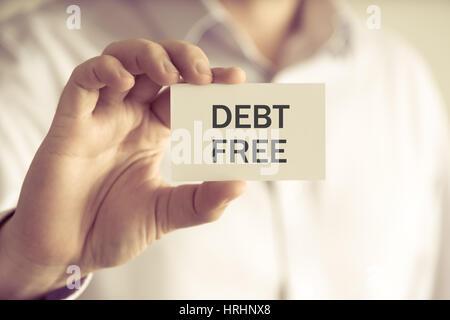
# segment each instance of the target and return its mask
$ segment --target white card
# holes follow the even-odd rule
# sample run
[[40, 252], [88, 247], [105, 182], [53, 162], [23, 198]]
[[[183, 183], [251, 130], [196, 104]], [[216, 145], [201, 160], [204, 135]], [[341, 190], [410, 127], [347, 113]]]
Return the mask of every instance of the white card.
[[214, 84], [203, 86], [180, 84], [171, 86], [171, 172], [173, 181], [211, 181], [234, 180], [319, 180], [325, 178], [325, 84], [311, 84], [244, 84], [234, 85]]

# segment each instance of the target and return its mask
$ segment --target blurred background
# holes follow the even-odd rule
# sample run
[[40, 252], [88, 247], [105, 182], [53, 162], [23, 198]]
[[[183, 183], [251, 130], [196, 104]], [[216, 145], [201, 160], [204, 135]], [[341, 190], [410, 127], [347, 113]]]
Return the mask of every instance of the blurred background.
[[[428, 63], [440, 88], [446, 104], [449, 118], [450, 119], [450, 10], [450, 0], [380, 0], [376, 1], [372, 0], [340, 0], [350, 5], [358, 16], [365, 22], [370, 15], [366, 11], [369, 6], [376, 5], [380, 7], [381, 11], [381, 28], [393, 30], [401, 35], [421, 53]], [[32, 10], [38, 6], [54, 0], [0, 0], [0, 22], [14, 15]]]
[[366, 20], [369, 15], [366, 12], [367, 7], [371, 5], [378, 5], [381, 10], [381, 29], [388, 28], [400, 34], [421, 53], [428, 63], [440, 88], [446, 104], [448, 113], [450, 120], [450, 7], [450, 0], [430, 0], [426, 1], [418, 0], [344, 0], [353, 7], [355, 11], [361, 18]]

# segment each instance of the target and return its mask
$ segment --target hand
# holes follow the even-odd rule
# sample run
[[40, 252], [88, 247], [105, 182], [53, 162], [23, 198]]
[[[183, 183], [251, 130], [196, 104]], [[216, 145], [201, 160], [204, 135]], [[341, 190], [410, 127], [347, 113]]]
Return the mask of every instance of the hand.
[[233, 84], [243, 82], [245, 73], [239, 68], [217, 68], [211, 70], [206, 56], [199, 47], [180, 41], [154, 42], [139, 39], [111, 43], [102, 55], [89, 60], [75, 68], [63, 92], [50, 129], [34, 158], [23, 184], [16, 212], [2, 228], [0, 234], [0, 297], [35, 298], [51, 290], [64, 286], [67, 276], [65, 272], [68, 265], [75, 264], [79, 266], [83, 275], [98, 269], [122, 264], [137, 256], [150, 244], [173, 230], [216, 220], [223, 212], [229, 202], [243, 193], [246, 184], [242, 181], [220, 182], [208, 182], [198, 185], [169, 186], [161, 177], [159, 165], [170, 134], [170, 105], [168, 89], [161, 91], [162, 87], [177, 83], [181, 78], [190, 84], [204, 85], [212, 82]]

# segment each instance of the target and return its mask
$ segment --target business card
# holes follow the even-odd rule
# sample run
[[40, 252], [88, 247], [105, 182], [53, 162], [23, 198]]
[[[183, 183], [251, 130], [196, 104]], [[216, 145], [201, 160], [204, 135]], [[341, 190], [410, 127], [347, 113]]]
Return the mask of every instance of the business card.
[[325, 179], [325, 85], [321, 83], [278, 84], [266, 83], [249, 83], [236, 85], [214, 84], [200, 86], [185, 84], [178, 84], [171, 86], [171, 144], [170, 149], [171, 175], [172, 181], [276, 180], [318, 180]]

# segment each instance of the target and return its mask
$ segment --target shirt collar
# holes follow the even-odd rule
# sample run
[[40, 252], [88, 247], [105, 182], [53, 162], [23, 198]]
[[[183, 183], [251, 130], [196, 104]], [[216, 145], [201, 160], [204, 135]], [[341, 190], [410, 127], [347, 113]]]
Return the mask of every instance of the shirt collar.
[[[142, 9], [149, 13], [152, 27], [157, 29], [164, 38], [171, 39], [181, 39], [197, 45], [207, 32], [213, 28], [219, 25], [226, 29], [231, 35], [235, 43], [246, 57], [266, 69], [270, 69], [271, 64], [258, 50], [251, 40], [236, 29], [227, 12], [218, 0], [195, 0], [185, 1], [173, 0], [169, 1], [165, 0], [154, 0], [150, 1], [141, 1]], [[320, 53], [330, 54], [333, 57], [338, 57], [346, 54], [352, 48], [352, 32], [351, 13], [349, 16], [349, 8], [340, 0], [331, 0], [336, 9], [336, 15], [334, 18], [334, 30], [333, 34], [320, 48]], [[289, 63], [295, 63], [295, 49], [294, 56], [290, 57]], [[171, 25], [166, 29], [161, 26], [169, 24]]]
[[146, 14], [149, 21], [150, 28], [157, 31], [157, 34], [166, 39], [172, 39], [183, 40], [188, 37], [194, 37], [194, 34], [198, 34], [199, 39], [212, 25], [206, 23], [212, 16], [210, 11], [201, 0], [196, 0], [183, 1], [179, 0], [155, 0], [147, 1], [142, 0], [138, 2], [139, 6], [139, 10]]

